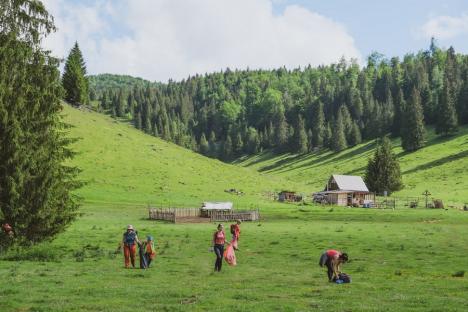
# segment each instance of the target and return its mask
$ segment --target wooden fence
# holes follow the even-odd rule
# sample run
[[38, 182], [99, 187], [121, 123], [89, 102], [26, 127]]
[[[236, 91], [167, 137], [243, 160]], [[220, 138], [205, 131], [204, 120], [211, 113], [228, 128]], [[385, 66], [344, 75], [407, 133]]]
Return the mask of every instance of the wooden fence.
[[206, 220], [210, 220], [211, 222], [220, 221], [226, 222], [227, 221], [233, 221], [237, 220], [246, 221], [255, 221], [259, 220], [259, 210], [245, 211], [210, 211], [210, 215], [202, 215], [202, 212], [200, 208], [153, 208], [149, 207], [149, 219], [154, 220], [161, 220], [176, 223], [187, 219], [202, 218]]
[[149, 219], [154, 220], [160, 220], [169, 221], [175, 223], [176, 223], [176, 216], [175, 212], [171, 209], [167, 209], [161, 208], [163, 209], [150, 208], [149, 211]]
[[211, 214], [210, 218], [212, 222], [223, 222], [239, 220], [244, 221], [258, 221], [260, 217], [259, 210], [257, 209], [258, 210], [248, 211], [230, 211], [226, 212], [220, 211], [213, 211]]
[[200, 217], [200, 208], [153, 208], [149, 207], [149, 219], [156, 220], [163, 220], [172, 222], [176, 223], [177, 219], [190, 218]]

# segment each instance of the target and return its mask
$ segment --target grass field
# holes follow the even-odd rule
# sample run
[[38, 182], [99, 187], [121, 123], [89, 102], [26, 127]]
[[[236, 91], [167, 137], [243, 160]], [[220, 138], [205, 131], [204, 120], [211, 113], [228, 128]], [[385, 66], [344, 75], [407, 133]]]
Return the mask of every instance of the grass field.
[[[83, 138], [75, 147], [80, 153], [73, 162], [83, 169], [82, 178], [89, 182], [79, 193], [84, 199], [81, 217], [54, 241], [41, 244], [25, 251], [12, 251], [0, 258], [0, 311], [322, 311], [466, 311], [468, 307], [468, 281], [465, 273], [468, 269], [468, 213], [454, 209], [442, 210], [404, 209], [391, 210], [327, 207], [273, 203], [262, 194], [266, 190], [293, 188], [306, 191], [322, 184], [321, 180], [328, 175], [326, 168], [316, 167], [317, 172], [305, 166], [304, 183], [293, 181], [303, 173], [299, 168], [284, 172], [273, 167], [261, 173], [211, 160], [141, 133], [128, 126], [101, 115], [66, 107], [67, 120], [76, 126], [70, 134]], [[243, 223], [237, 267], [228, 267], [225, 263], [221, 274], [213, 274], [214, 254], [208, 251], [216, 224], [171, 224], [146, 220], [148, 203], [194, 206], [205, 200], [233, 200], [238, 207], [259, 206], [263, 219], [257, 223]], [[155, 235], [158, 257], [150, 270], [123, 269], [123, 255], [114, 253], [125, 227], [129, 223], [135, 225], [141, 235]], [[353, 279], [352, 284], [340, 285], [328, 283], [325, 271], [317, 265], [320, 254], [327, 248], [339, 248], [349, 253], [351, 261], [343, 268]], [[327, 161], [354, 151], [350, 150], [338, 155], [312, 155], [309, 160], [320, 159], [323, 166], [337, 170]], [[276, 163], [281, 158], [272, 158], [250, 166], [257, 170]], [[339, 166], [358, 167], [362, 160], [350, 158], [342, 161]], [[223, 192], [227, 188], [237, 188], [246, 192], [246, 196], [234, 196]], [[466, 132], [455, 139], [461, 144], [466, 143]], [[401, 156], [416, 164], [412, 155]], [[411, 166], [402, 164], [403, 170], [410, 170]], [[455, 166], [459, 159], [446, 163]], [[439, 143], [452, 146], [452, 141]], [[357, 161], [356, 166], [347, 163]]]
[[[459, 133], [454, 137], [444, 138], [435, 135], [433, 129], [429, 129], [426, 147], [413, 153], [405, 153], [400, 146], [400, 139], [393, 139], [394, 151], [399, 159], [405, 187], [394, 195], [399, 196], [420, 196], [427, 189], [432, 193], [433, 197], [442, 199], [448, 203], [460, 206], [468, 201], [468, 127], [460, 129]], [[305, 183], [310, 193], [322, 190], [331, 174], [364, 175], [368, 158], [372, 156], [375, 145], [374, 140], [343, 151], [339, 153], [335, 153], [328, 151], [321, 151], [301, 156], [288, 154], [274, 155], [268, 152], [250, 157], [245, 157], [236, 161], [235, 163], [258, 171], [267, 175]]]

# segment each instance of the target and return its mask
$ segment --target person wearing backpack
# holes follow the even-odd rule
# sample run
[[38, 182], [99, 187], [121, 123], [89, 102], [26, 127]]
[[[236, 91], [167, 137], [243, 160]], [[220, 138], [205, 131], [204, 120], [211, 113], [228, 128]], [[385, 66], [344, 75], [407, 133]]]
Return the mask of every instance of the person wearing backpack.
[[348, 261], [348, 257], [347, 253], [345, 253], [335, 250], [331, 249], [322, 254], [319, 261], [319, 265], [323, 268], [324, 264], [327, 268], [327, 272], [328, 278], [330, 282], [334, 282], [335, 280], [339, 279], [340, 269], [342, 264]]
[[237, 220], [235, 224], [231, 224], [230, 227], [230, 231], [232, 235], [232, 239], [231, 243], [234, 249], [237, 250], [238, 250], [238, 242], [240, 235], [240, 228], [241, 220]]
[[123, 234], [122, 244], [124, 249], [124, 258], [125, 268], [129, 268], [130, 266], [130, 261], [133, 268], [135, 268], [136, 243], [137, 244], [141, 245], [141, 243], [133, 226], [132, 225], [128, 225], [127, 227], [127, 231]]

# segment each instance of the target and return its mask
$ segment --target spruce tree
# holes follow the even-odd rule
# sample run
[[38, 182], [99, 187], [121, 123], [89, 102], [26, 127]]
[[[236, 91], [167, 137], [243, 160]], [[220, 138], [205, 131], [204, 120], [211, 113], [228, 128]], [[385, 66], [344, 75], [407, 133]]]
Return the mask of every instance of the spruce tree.
[[401, 137], [402, 141], [402, 146], [404, 150], [409, 152], [414, 151], [424, 146], [425, 136], [425, 132], [423, 110], [419, 93], [417, 89], [414, 87], [411, 95], [406, 106], [405, 112], [403, 116]]
[[453, 87], [452, 83], [446, 77], [444, 81], [444, 85], [439, 106], [439, 112], [437, 117], [436, 132], [445, 136], [452, 135], [458, 131], [458, 120], [455, 107], [455, 99]]
[[77, 42], [71, 50], [65, 64], [64, 71], [62, 78], [62, 84], [65, 91], [65, 100], [73, 105], [88, 104], [89, 100], [88, 87], [89, 83], [86, 77], [86, 68], [85, 63]]
[[213, 132], [215, 131], [211, 131], [208, 142], [209, 144], [209, 156], [213, 158], [217, 158], [218, 156], [218, 146], [215, 133]]
[[313, 134], [311, 129], [310, 128], [307, 132], [308, 151], [312, 151], [313, 149]]
[[443, 89], [440, 96], [441, 98], [439, 102], [439, 108], [437, 117], [436, 132], [445, 136], [452, 135], [458, 131], [458, 119], [456, 109], [456, 96], [458, 93], [458, 73], [455, 53], [453, 48], [451, 46], [447, 51], [447, 55], [445, 64]]
[[199, 150], [203, 155], [208, 156], [209, 154], [209, 144], [204, 133], [202, 133], [200, 140], [199, 146]]
[[361, 131], [360, 131], [359, 127], [356, 122], [353, 122], [350, 136], [349, 143], [350, 146], [354, 146], [361, 143], [362, 141]]
[[398, 160], [396, 156], [392, 151], [392, 145], [390, 140], [385, 136], [379, 143], [374, 153], [373, 157], [369, 159], [365, 176], [365, 181], [370, 190], [378, 194], [383, 194], [386, 190], [388, 194], [400, 190], [403, 186], [400, 168]]
[[283, 113], [281, 113], [278, 117], [276, 121], [275, 141], [275, 145], [279, 150], [283, 150], [285, 149], [288, 142], [288, 125], [286, 121], [286, 119]]
[[66, 164], [74, 156], [68, 145], [73, 141], [66, 136], [68, 126], [61, 119], [62, 105], [60, 101], [63, 95], [60, 84], [59, 61], [41, 48], [41, 41], [54, 30], [53, 21], [41, 2], [30, 0], [17, 1], [5, 0], [0, 5], [0, 158], [0, 223], [7, 223], [12, 226], [14, 234], [13, 238], [0, 235], [0, 249], [8, 248], [15, 244], [28, 245], [52, 238], [62, 231], [76, 218], [78, 206], [76, 197], [71, 192], [81, 185], [76, 180], [78, 169]]
[[345, 126], [344, 124], [342, 115], [341, 110], [338, 110], [337, 117], [335, 120], [334, 125], [332, 131], [332, 149], [337, 152], [341, 151], [345, 149], [346, 149], [347, 145], [345, 134]]
[[306, 153], [308, 150], [307, 138], [307, 134], [305, 130], [304, 121], [301, 116], [298, 116], [298, 118], [296, 128], [294, 135], [294, 139], [295, 147], [294, 151], [300, 154]]
[[242, 153], [244, 149], [244, 144], [243, 142], [241, 132], [237, 133], [236, 138], [234, 145], [234, 151], [237, 156], [240, 156]]
[[246, 152], [250, 154], [254, 154], [259, 152], [260, 145], [258, 133], [255, 128], [249, 127], [247, 130]]
[[395, 111], [391, 128], [392, 136], [397, 137], [401, 135], [402, 120], [403, 116], [403, 112], [405, 112], [406, 108], [406, 103], [404, 99], [403, 92], [401, 88], [398, 88], [397, 94], [394, 100], [394, 103]]
[[226, 139], [224, 142], [223, 147], [223, 151], [222, 156], [224, 160], [230, 160], [232, 157], [233, 150], [232, 141], [230, 135], [227, 135]]
[[312, 127], [313, 139], [312, 141], [313, 147], [319, 148], [323, 146], [324, 142], [325, 132], [325, 118], [323, 110], [323, 103], [319, 101], [317, 101], [313, 107], [312, 118]]
[[332, 132], [330, 122], [327, 122], [324, 129], [324, 135], [323, 139], [324, 145], [325, 146], [331, 149], [332, 147]]

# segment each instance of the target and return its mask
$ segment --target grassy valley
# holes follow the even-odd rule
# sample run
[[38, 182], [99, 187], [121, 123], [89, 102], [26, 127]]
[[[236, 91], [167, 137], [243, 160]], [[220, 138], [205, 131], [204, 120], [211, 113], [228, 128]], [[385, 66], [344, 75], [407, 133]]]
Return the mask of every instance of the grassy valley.
[[[442, 199], [454, 205], [460, 206], [468, 201], [468, 127], [463, 127], [456, 136], [445, 138], [436, 136], [433, 129], [429, 129], [426, 147], [412, 153], [407, 153], [402, 150], [399, 139], [394, 139], [394, 153], [398, 156], [403, 176], [404, 189], [394, 194], [398, 196], [420, 196], [427, 189], [432, 193], [433, 197]], [[375, 141], [369, 141], [338, 153], [327, 150], [304, 155], [285, 154], [277, 155], [267, 152], [257, 155], [239, 159], [235, 163], [274, 177], [279, 177], [294, 181], [300, 181], [306, 184], [310, 193], [322, 190], [328, 178], [332, 174], [364, 175], [368, 159], [372, 156], [375, 145]]]
[[[72, 163], [82, 170], [80, 177], [87, 184], [78, 193], [88, 202], [150, 204], [161, 206], [199, 207], [202, 201], [232, 201], [240, 206], [264, 204], [266, 199], [263, 192], [288, 188], [304, 188], [301, 184], [278, 178], [266, 177], [252, 170], [226, 164], [220, 161], [210, 159], [176, 145], [145, 134], [124, 122], [119, 122], [107, 116], [86, 110], [79, 110], [66, 105], [64, 111], [65, 120], [73, 126], [70, 135], [79, 139], [74, 147], [79, 153]], [[239, 189], [246, 194], [242, 196], [231, 195], [223, 191], [232, 188]]]
[[[454, 209], [443, 210], [402, 209], [397, 211], [338, 207], [304, 206], [275, 203], [263, 196], [263, 191], [284, 188], [312, 191], [320, 187], [331, 172], [360, 173], [371, 148], [370, 144], [364, 144], [339, 154], [323, 153], [303, 157], [262, 155], [241, 161], [245, 168], [209, 159], [135, 130], [130, 125], [93, 112], [79, 110], [66, 106], [64, 112], [67, 122], [73, 124], [70, 135], [82, 139], [75, 144], [77, 155], [73, 162], [83, 170], [81, 176], [88, 184], [78, 192], [84, 199], [81, 217], [56, 239], [21, 251], [12, 250], [0, 258], [0, 311], [303, 311], [312, 310], [325, 311], [462, 311], [468, 308], [466, 270], [466, 260], [462, 255], [467, 254], [468, 214]], [[259, 206], [263, 216], [261, 222], [243, 223], [236, 268], [225, 265], [221, 273], [213, 274], [214, 255], [209, 250], [215, 224], [173, 224], [146, 220], [148, 203], [194, 206], [205, 200], [233, 200], [238, 207]], [[129, 222], [138, 229], [140, 236], [151, 234], [156, 238], [157, 257], [152, 269], [123, 269], [123, 256], [115, 251], [125, 227]], [[457, 148], [466, 144], [466, 128], [455, 140], [435, 143], [415, 154], [401, 155], [403, 172], [458, 154]], [[320, 254], [327, 248], [337, 248], [349, 252], [351, 260], [343, 269], [352, 276], [352, 283], [345, 285], [329, 284], [324, 270], [317, 265]], [[405, 174], [405, 184], [421, 183], [430, 170], [463, 170], [463, 159], [455, 158], [432, 168]], [[246, 196], [234, 196], [223, 192], [227, 188], [237, 188], [245, 191]], [[442, 190], [455, 197], [455, 193], [441, 184]], [[463, 190], [457, 187], [459, 199], [463, 199]], [[404, 189], [409, 195], [419, 190]], [[459, 173], [455, 181], [464, 181]], [[429, 185], [432, 192], [436, 193], [438, 189]], [[438, 153], [443, 145], [447, 151]]]

